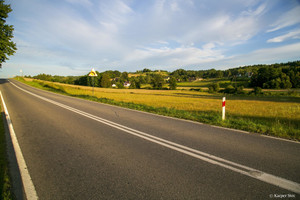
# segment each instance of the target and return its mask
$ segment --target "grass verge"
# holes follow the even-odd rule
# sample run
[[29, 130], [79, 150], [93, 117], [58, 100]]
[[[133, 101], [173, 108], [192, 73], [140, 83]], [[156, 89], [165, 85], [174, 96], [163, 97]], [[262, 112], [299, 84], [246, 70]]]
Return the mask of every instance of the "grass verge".
[[11, 190], [11, 183], [10, 178], [8, 173], [9, 173], [7, 157], [6, 146], [5, 132], [2, 116], [0, 118], [0, 186], [1, 194], [0, 199], [7, 200], [9, 200], [13, 199], [13, 198]]
[[222, 122], [221, 118], [220, 99], [221, 95], [215, 96], [206, 93], [173, 91], [123, 90], [95, 88], [95, 95], [92, 95], [91, 88], [41, 81], [26, 81], [20, 78], [20, 81], [32, 86], [42, 89], [66, 95], [103, 103], [109, 104], [152, 113], [179, 118], [191, 120], [214, 125], [237, 129], [285, 138], [300, 141], [300, 109], [299, 98], [293, 97], [251, 97], [229, 96], [231, 100], [226, 103], [226, 120]]

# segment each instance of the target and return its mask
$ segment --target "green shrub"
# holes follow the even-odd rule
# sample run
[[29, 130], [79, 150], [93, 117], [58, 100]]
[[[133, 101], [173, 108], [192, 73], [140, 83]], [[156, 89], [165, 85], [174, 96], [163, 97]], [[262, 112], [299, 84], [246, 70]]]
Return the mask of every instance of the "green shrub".
[[209, 88], [208, 92], [210, 93], [214, 93], [219, 91], [220, 88], [219, 83], [214, 83], [210, 85]]
[[245, 94], [246, 92], [245, 90], [244, 92], [244, 87], [242, 86], [240, 86], [236, 88], [236, 93], [239, 94]]
[[257, 95], [262, 94], [262, 88], [258, 87], [255, 87], [253, 91], [254, 94]]
[[231, 85], [229, 85], [225, 88], [224, 93], [233, 94], [235, 93], [235, 88]]

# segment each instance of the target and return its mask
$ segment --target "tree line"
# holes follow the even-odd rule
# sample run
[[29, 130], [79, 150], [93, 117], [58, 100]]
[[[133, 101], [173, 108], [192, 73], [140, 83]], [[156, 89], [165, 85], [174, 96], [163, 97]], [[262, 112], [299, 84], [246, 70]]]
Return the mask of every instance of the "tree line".
[[281, 65], [277, 65], [277, 64], [269, 66], [263, 66], [257, 69], [251, 78], [250, 86], [255, 87], [259, 87], [267, 89], [281, 89], [300, 88], [300, 61], [295, 61], [297, 62], [283, 64]]
[[177, 82], [183, 82], [194, 81], [199, 79], [220, 78], [230, 79], [234, 82], [238, 78], [243, 78], [249, 81], [249, 87], [258, 87], [266, 89], [279, 89], [300, 88], [300, 61], [294, 61], [294, 62], [266, 65], [254, 65], [235, 68], [224, 70], [217, 70], [213, 69], [205, 70], [190, 70], [178, 69], [172, 72], [157, 70], [153, 71], [149, 69], [145, 69], [132, 73], [109, 70], [101, 73], [96, 70], [97, 76], [92, 78], [87, 75], [81, 76], [55, 76], [44, 74], [40, 74], [31, 78], [43, 80], [77, 85], [101, 87], [107, 88], [110, 87], [125, 88], [124, 83], [130, 83], [129, 88], [141, 88], [141, 85], [146, 84], [150, 84], [153, 89], [163, 89], [164, 85], [168, 83], [169, 89], [176, 89], [177, 85]]
[[[30, 75], [25, 77], [31, 78], [48, 81], [55, 82], [78, 85], [87, 86], [91, 86], [107, 88], [111, 87], [122, 88], [126, 88], [125, 83], [129, 83], [128, 88], [135, 89], [140, 89], [142, 84], [150, 84], [153, 89], [176, 89], [177, 84], [177, 80], [173, 77], [169, 77], [167, 74], [163, 74], [158, 71], [149, 71], [145, 74], [131, 73], [131, 75], [127, 72], [112, 71], [110, 70], [101, 73], [96, 71], [97, 76], [91, 77], [87, 74], [83, 76], [56, 76], [58, 75], [53, 76], [48, 74], [41, 74], [31, 77]], [[162, 88], [166, 83], [169, 84], [169, 88]]]

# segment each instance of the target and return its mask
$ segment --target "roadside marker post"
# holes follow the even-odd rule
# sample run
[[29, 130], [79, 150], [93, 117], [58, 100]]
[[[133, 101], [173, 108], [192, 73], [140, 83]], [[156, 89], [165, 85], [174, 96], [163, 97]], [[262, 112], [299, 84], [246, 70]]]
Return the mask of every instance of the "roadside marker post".
[[225, 107], [226, 97], [223, 97], [222, 104], [222, 120], [225, 120]]
[[94, 77], [98, 75], [97, 74], [94, 69], [94, 67], [89, 74], [88, 76], [92, 77], [93, 93], [94, 96]]

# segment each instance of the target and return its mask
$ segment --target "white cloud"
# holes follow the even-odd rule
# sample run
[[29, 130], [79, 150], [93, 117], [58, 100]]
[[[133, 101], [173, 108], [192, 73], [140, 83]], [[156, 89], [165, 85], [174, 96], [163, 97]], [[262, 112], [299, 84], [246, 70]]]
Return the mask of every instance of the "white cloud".
[[195, 65], [190, 66], [194, 69], [198, 69], [202, 67], [210, 67], [224, 70], [230, 68], [248, 65], [261, 64], [269, 64], [285, 62], [292, 61], [300, 59], [299, 55], [300, 49], [300, 43], [294, 43], [296, 44], [287, 45], [279, 47], [273, 48], [264, 48], [253, 51], [245, 54], [241, 54], [237, 55], [220, 57], [219, 59], [211, 59], [206, 63], [199, 63], [195, 68]]
[[169, 42], [161, 40], [160, 40], [155, 43], [159, 44], [164, 45], [169, 45]]
[[298, 30], [289, 32], [289, 33], [283, 35], [267, 40], [268, 43], [275, 43], [282, 42], [289, 39], [300, 39], [300, 29]]
[[180, 8], [177, 2], [171, 2], [170, 6], [172, 11], [177, 12], [175, 11], [180, 11]]
[[214, 43], [208, 43], [204, 45], [203, 44], [203, 49], [212, 49], [216, 46], [215, 45]]
[[247, 54], [246, 54], [235, 56], [234, 56], [226, 61], [233, 64], [234, 67], [233, 63], [236, 63], [236, 66], [242, 65], [255, 64], [269, 63], [269, 64], [277, 62], [284, 62], [298, 60], [300, 59], [299, 53], [300, 51], [300, 43], [296, 43], [294, 44], [286, 45], [274, 48], [265, 48], [257, 50], [254, 51]]
[[265, 13], [267, 9], [267, 5], [266, 4], [262, 4], [258, 6], [256, 10], [252, 10], [251, 8], [242, 12], [241, 14], [245, 16], [259, 16]]
[[[78, 13], [68, 7], [66, 8], [58, 8], [50, 4], [50, 8], [47, 10], [48, 5], [37, 5], [41, 9], [35, 11], [36, 18], [30, 18], [30, 24], [28, 24], [30, 28], [25, 28], [22, 30], [23, 40], [27, 40], [27, 46], [32, 46], [31, 50], [37, 49], [37, 51], [56, 54], [62, 50], [64, 50], [65, 57], [72, 59], [72, 53], [75, 58], [79, 56], [88, 59], [95, 59], [95, 56], [100, 55], [100, 57], [108, 51], [113, 51], [117, 49], [122, 49], [117, 37], [116, 34], [118, 30], [118, 26], [115, 21], [101, 22], [97, 24], [93, 20], [87, 20], [82, 13]], [[124, 5], [120, 3], [115, 10], [119, 11], [122, 10], [126, 13], [126, 9]], [[47, 59], [47, 56], [42, 58]]]
[[211, 61], [215, 61], [225, 58], [221, 51], [213, 49], [215, 45], [211, 44], [208, 44], [203, 46], [205, 47], [202, 49], [194, 47], [185, 47], [185, 46], [174, 48], [162, 47], [164, 48], [149, 48], [137, 49], [127, 55], [124, 59], [124, 63], [130, 64], [149, 63], [150, 65], [167, 66], [182, 66], [195, 65], [201, 63], [205, 63]]
[[118, 25], [125, 24], [127, 23], [127, 16], [128, 16], [134, 13], [134, 12], [127, 4], [120, 0], [114, 0], [110, 1], [101, 1], [98, 5], [98, 9], [95, 10], [95, 17], [100, 19], [100, 21], [105, 21], [110, 23], [114, 23]]
[[255, 10], [247, 9], [238, 13], [232, 14], [234, 13], [217, 10], [215, 15], [209, 16], [203, 16], [204, 20], [200, 20], [194, 24], [190, 28], [191, 31], [185, 33], [179, 40], [184, 41], [201, 42], [201, 41], [222, 43], [226, 43], [232, 46], [242, 43], [250, 39], [256, 35], [260, 31], [263, 26], [261, 20], [265, 12], [267, 12], [267, 8], [266, 4], [261, 4]]
[[271, 29], [267, 30], [267, 32], [272, 32], [286, 27], [294, 25], [300, 23], [300, 6], [298, 5], [289, 11], [280, 16], [280, 18], [276, 20], [276, 22], [271, 25]]

